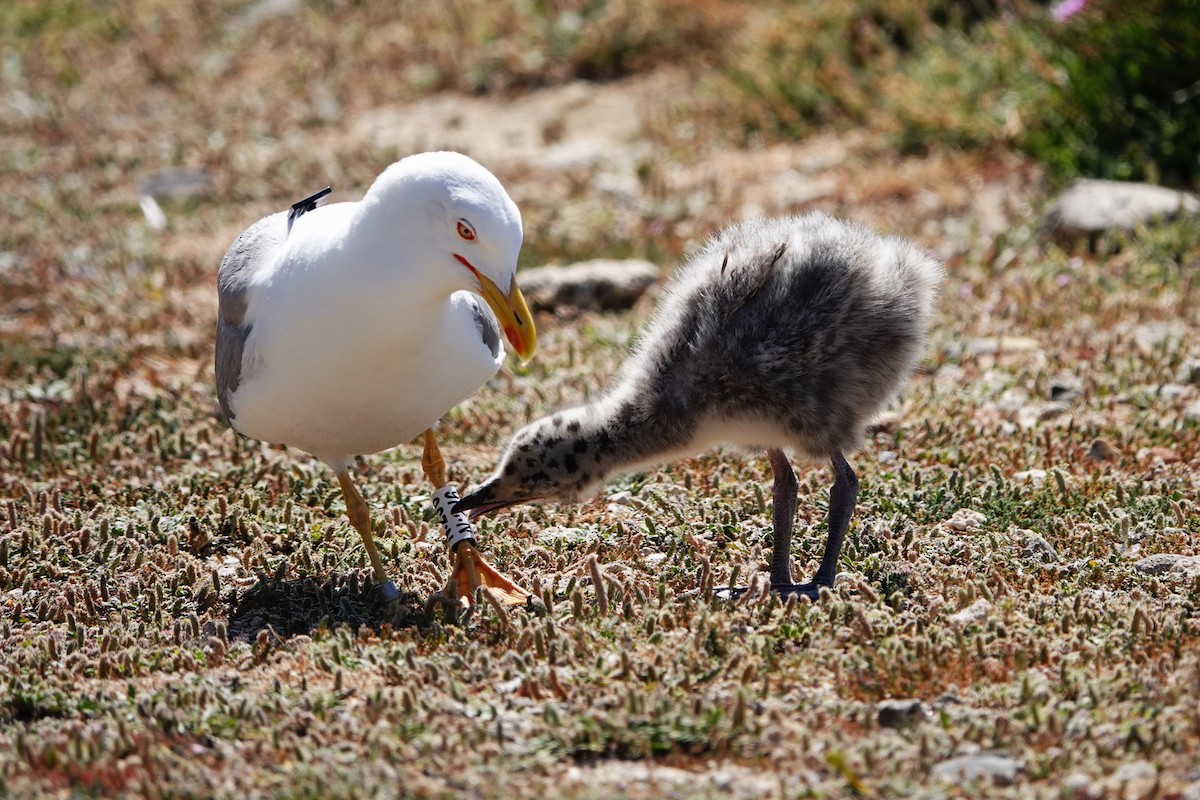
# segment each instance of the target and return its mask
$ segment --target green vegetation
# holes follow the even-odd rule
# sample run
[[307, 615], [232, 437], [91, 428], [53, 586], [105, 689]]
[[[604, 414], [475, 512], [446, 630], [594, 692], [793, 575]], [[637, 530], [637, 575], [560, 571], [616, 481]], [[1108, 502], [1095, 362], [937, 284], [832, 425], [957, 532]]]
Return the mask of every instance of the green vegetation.
[[1200, 154], [1195, 133], [1200, 127], [1200, 2], [1193, 0], [1163, 0], [1134, 4], [1107, 1], [1094, 3], [1062, 27], [1052, 58], [1063, 76], [1024, 146], [1061, 176], [1079, 174], [1195, 187], [1200, 181]]

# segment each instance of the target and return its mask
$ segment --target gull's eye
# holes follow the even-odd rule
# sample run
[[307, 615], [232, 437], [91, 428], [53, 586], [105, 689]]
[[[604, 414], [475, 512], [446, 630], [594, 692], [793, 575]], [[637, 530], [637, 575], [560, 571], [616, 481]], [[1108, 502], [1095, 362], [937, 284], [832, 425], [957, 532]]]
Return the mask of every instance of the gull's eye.
[[459, 220], [457, 223], [457, 231], [462, 239], [470, 241], [475, 239], [476, 235], [475, 231], [467, 221], [463, 220]]

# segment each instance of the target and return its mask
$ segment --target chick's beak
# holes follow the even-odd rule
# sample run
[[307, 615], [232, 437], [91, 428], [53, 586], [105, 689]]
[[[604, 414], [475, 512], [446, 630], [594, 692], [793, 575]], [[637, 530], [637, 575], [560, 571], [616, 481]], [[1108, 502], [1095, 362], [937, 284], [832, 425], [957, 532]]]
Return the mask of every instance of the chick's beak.
[[462, 256], [455, 254], [457, 259], [471, 271], [479, 285], [479, 292], [492, 310], [511, 345], [522, 363], [529, 361], [536, 351], [537, 338], [533, 320], [524, 297], [514, 278], [507, 295], [492, 280], [478, 271]]
[[496, 499], [498, 481], [493, 479], [472, 491], [458, 501], [452, 509], [453, 513], [468, 513], [470, 520], [478, 517], [525, 501], [521, 499]]

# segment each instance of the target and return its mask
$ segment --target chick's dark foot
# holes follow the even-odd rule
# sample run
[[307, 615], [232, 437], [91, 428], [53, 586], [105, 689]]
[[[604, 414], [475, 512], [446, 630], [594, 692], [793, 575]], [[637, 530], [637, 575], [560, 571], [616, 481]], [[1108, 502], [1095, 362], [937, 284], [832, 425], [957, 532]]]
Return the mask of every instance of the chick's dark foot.
[[[819, 599], [820, 591], [823, 585], [815, 582], [809, 582], [804, 584], [784, 583], [773, 583], [770, 587], [772, 591], [778, 593], [785, 601], [789, 596], [806, 597], [815, 602]], [[714, 596], [723, 600], [735, 600], [740, 598], [750, 591], [750, 587], [736, 587], [720, 586], [713, 589]]]

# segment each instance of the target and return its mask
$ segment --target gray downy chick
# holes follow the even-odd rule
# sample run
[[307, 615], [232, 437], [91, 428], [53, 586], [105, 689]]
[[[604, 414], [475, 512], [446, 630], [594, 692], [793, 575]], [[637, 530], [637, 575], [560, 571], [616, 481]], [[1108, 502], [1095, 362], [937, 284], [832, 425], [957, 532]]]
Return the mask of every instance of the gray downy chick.
[[[724, 229], [676, 271], [636, 348], [601, 398], [533, 422], [514, 434], [494, 474], [460, 501], [455, 510], [482, 514], [515, 504], [547, 499], [574, 501], [595, 492], [607, 479], [642, 467], [700, 453], [720, 443], [765, 450], [774, 473], [771, 586], [780, 593], [816, 596], [821, 587], [833, 587], [842, 545], [857, 498], [858, 479], [843, 455], [859, 447], [866, 424], [902, 389], [923, 353], [926, 331], [944, 274], [942, 266], [910, 242], [817, 213], [804, 216], [742, 222]], [[798, 484], [787, 453], [806, 459], [828, 459], [833, 471], [825, 551], [813, 582], [794, 584], [789, 566]]]

